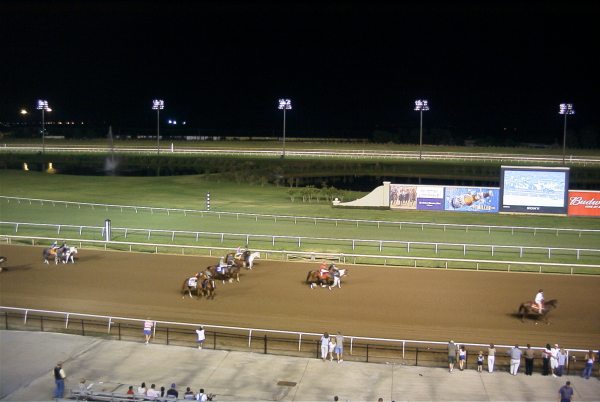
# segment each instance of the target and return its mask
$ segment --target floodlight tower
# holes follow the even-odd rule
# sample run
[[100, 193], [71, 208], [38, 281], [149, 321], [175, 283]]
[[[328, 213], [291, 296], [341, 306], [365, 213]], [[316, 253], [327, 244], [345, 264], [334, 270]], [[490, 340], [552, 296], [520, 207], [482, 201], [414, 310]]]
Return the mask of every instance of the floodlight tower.
[[564, 122], [563, 145], [563, 165], [565, 164], [566, 144], [567, 121], [567, 116], [575, 114], [575, 112], [574, 105], [570, 103], [561, 103], [559, 106], [559, 114], [564, 115]]
[[286, 126], [286, 110], [291, 110], [292, 108], [291, 100], [289, 99], [279, 99], [279, 104], [278, 109], [283, 110], [283, 141], [282, 156], [280, 157], [284, 158], [285, 156], [285, 148]]
[[161, 154], [160, 153], [159, 142], [160, 144], [160, 120], [159, 116], [160, 110], [164, 110], [164, 100], [160, 99], [154, 99], [152, 109], [157, 111], [157, 155]]
[[419, 159], [420, 161], [422, 157], [423, 123], [423, 111], [429, 111], [428, 100], [423, 99], [419, 99], [415, 101], [415, 111], [419, 111], [420, 113], [420, 138], [419, 155]]
[[42, 153], [46, 152], [45, 151], [45, 112], [48, 111], [48, 112], [52, 110], [49, 107], [48, 102], [47, 100], [38, 100], [37, 105], [37, 109], [42, 111]]

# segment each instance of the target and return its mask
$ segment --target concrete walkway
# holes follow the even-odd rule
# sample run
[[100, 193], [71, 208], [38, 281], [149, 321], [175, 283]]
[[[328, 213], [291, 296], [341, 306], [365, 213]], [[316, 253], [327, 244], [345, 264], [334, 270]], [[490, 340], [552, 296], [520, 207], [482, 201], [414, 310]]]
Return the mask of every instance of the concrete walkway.
[[83, 376], [95, 391], [120, 392], [125, 393], [129, 385], [137, 386], [144, 380], [148, 386], [154, 382], [158, 388], [176, 383], [181, 398], [187, 385], [197, 392], [200, 387], [217, 395], [216, 401], [332, 401], [336, 394], [341, 401], [376, 401], [381, 396], [385, 402], [394, 401], [557, 401], [558, 389], [569, 379], [575, 390], [574, 401], [600, 401], [600, 381], [596, 378], [586, 380], [576, 376], [565, 376], [561, 378], [546, 377], [536, 374], [530, 377], [524, 375], [512, 376], [506, 372], [485, 373], [480, 374], [473, 370], [449, 372], [442, 368], [430, 368], [368, 363], [345, 362], [340, 363], [303, 358], [287, 357], [240, 352], [217, 351], [109, 340], [63, 334], [1, 330], [0, 335], [0, 399], [15, 401], [30, 401], [51, 400], [54, 383], [51, 370], [58, 361], [63, 361], [67, 377], [66, 389], [75, 388]]

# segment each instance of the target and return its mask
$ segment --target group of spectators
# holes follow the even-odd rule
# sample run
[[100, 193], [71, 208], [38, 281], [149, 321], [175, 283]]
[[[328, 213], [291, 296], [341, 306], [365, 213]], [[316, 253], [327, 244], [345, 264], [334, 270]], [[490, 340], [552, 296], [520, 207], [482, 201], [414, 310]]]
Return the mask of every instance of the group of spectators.
[[326, 332], [323, 335], [320, 339], [321, 351], [321, 357], [323, 361], [329, 360], [333, 361], [334, 357], [334, 353], [337, 361], [339, 363], [343, 362], [343, 344], [344, 338], [342, 334], [338, 330], [337, 335], [333, 336]]
[[[565, 368], [567, 364], [568, 354], [565, 349], [556, 344], [553, 347], [548, 343], [545, 348], [541, 352], [540, 356], [542, 360], [542, 375], [546, 376], [561, 377], [565, 372]], [[532, 375], [534, 365], [535, 353], [530, 344], [527, 344], [527, 348], [523, 349], [516, 345], [508, 350], [507, 354], [510, 358], [510, 374], [517, 376], [522, 359], [524, 358], [525, 364], [525, 375]], [[455, 363], [458, 355], [459, 368], [461, 371], [465, 369], [467, 358], [467, 352], [464, 345], [457, 346], [452, 339], [448, 344], [448, 356], [449, 372], [453, 372]], [[582, 377], [589, 379], [595, 362], [600, 360], [600, 351], [598, 356], [590, 349], [585, 356], [585, 367], [582, 373]], [[494, 371], [495, 360], [497, 353], [494, 344], [490, 344], [487, 350], [487, 367], [489, 374]], [[485, 359], [484, 351], [480, 350], [477, 356], [477, 371], [482, 372], [483, 366]]]
[[133, 386], [129, 386], [127, 393], [129, 395], [143, 396], [146, 400], [157, 400], [162, 398], [166, 400], [177, 399], [194, 400], [204, 402], [213, 400], [214, 395], [205, 393], [204, 389], [201, 387], [197, 393], [192, 391], [190, 387], [187, 387], [185, 392], [180, 393], [177, 389], [175, 383], [172, 383], [170, 388], [167, 391], [163, 385], [158, 390], [155, 384], [151, 384], [150, 388], [146, 388], [146, 383], [142, 382], [135, 392]]

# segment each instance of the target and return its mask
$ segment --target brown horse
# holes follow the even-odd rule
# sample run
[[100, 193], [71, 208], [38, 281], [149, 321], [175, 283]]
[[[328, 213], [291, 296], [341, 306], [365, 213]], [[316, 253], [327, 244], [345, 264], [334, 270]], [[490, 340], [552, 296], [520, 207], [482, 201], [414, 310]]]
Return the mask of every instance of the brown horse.
[[199, 278], [200, 276], [201, 275], [197, 274], [189, 278], [185, 279], [182, 285], [182, 298], [184, 298], [186, 293], [189, 294], [189, 298], [193, 298], [192, 292], [193, 293], [198, 297], [200, 297], [200, 290], [198, 284]]
[[201, 278], [201, 283], [198, 288], [198, 292], [207, 299], [214, 299], [216, 288], [216, 284], [214, 280], [210, 278], [206, 277]]
[[234, 264], [230, 266], [223, 267], [219, 270], [219, 265], [213, 265], [206, 268], [206, 270], [210, 272], [211, 277], [218, 280], [222, 280], [223, 284], [226, 281], [233, 282], [234, 277], [237, 282], [239, 282], [239, 276], [242, 265], [241, 261], [239, 264]]
[[[7, 262], [7, 258], [3, 256], [0, 256], [0, 264], [1, 264], [5, 262], [6, 260]], [[0, 272], [4, 271], [3, 270], [2, 266], [0, 265]]]
[[190, 298], [193, 298], [193, 294], [199, 298], [203, 296], [209, 299], [213, 299], [215, 295], [216, 286], [215, 281], [208, 276], [204, 272], [195, 275], [185, 280], [182, 285], [182, 298], [184, 298], [185, 294], [189, 294]]
[[58, 265], [59, 258], [58, 260], [57, 249], [52, 247], [49, 247], [44, 249], [42, 255], [43, 253], [44, 262], [45, 264], [49, 264], [49, 259], [53, 259], [56, 265], [57, 263]]
[[306, 283], [309, 284], [311, 289], [317, 286], [327, 287], [330, 291], [333, 285], [341, 288], [341, 278], [347, 274], [347, 269], [339, 269], [333, 265], [331, 265], [329, 271], [329, 275], [325, 278], [321, 278], [318, 270], [312, 270], [307, 273]]
[[536, 319], [536, 325], [539, 318], [541, 318], [544, 322], [548, 324], [547, 314], [551, 311], [557, 308], [558, 304], [557, 298], [544, 302], [543, 309], [541, 315], [535, 302], [524, 302], [519, 306], [518, 313], [521, 317], [521, 321], [524, 322], [525, 315], [533, 315]]

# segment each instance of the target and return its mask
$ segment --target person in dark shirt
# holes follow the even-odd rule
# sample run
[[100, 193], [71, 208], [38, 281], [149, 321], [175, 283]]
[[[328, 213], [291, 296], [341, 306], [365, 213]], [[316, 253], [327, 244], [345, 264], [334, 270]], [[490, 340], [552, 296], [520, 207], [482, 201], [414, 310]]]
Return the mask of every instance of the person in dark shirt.
[[565, 385], [560, 388], [558, 392], [559, 394], [560, 402], [570, 402], [572, 398], [574, 390], [573, 389], [570, 385], [570, 381], [567, 381]]
[[167, 397], [171, 397], [178, 398], [179, 393], [178, 392], [176, 389], [176, 384], [172, 382], [171, 387], [166, 393]]

